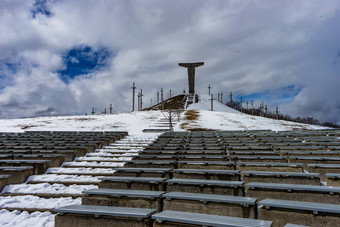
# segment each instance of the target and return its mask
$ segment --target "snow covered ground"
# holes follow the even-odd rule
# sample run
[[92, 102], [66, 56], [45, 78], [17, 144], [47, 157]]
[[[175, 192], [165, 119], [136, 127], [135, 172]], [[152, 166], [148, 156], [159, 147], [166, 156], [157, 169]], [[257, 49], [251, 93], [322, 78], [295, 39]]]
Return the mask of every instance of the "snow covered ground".
[[[2, 193], [12, 193], [14, 196], [0, 197], [0, 207], [53, 209], [63, 205], [80, 204], [80, 198], [65, 197], [48, 199], [36, 195], [45, 194], [81, 195], [82, 191], [90, 189], [97, 188], [99, 174], [114, 174], [114, 168], [123, 166], [125, 161], [136, 155], [138, 151], [156, 138], [160, 133], [143, 133], [143, 129], [156, 128], [157, 122], [161, 122], [164, 117], [161, 111], [140, 112], [124, 113], [108, 115], [46, 117], [0, 120], [0, 132], [20, 132], [32, 130], [55, 131], [128, 131], [128, 137], [116, 143], [79, 158], [73, 162], [64, 163], [62, 167], [49, 169], [44, 175], [31, 176], [26, 182], [47, 182], [45, 183], [9, 185], [5, 187]], [[214, 100], [214, 111], [210, 111], [210, 97], [206, 95], [201, 95], [199, 103], [192, 104], [188, 109], [194, 109], [198, 111], [199, 115], [198, 119], [194, 121], [183, 120], [183, 114], [180, 122], [174, 127], [175, 131], [182, 131], [188, 128], [201, 128], [221, 130], [237, 130], [270, 129], [275, 131], [305, 129], [320, 129], [324, 127], [281, 121], [243, 114]], [[54, 214], [47, 212], [27, 212], [0, 210], [0, 226], [54, 226]], [[67, 186], [57, 182], [75, 182]], [[90, 185], [77, 185], [77, 182], [88, 182]]]
[[[155, 128], [155, 123], [164, 117], [161, 111], [142, 111], [135, 112], [105, 115], [72, 116], [52, 117], [43, 117], [19, 119], [0, 119], [0, 132], [20, 132], [32, 130], [67, 131], [67, 130], [78, 131], [128, 131], [131, 136], [136, 136], [139, 138], [154, 138], [157, 136], [152, 133], [143, 133], [143, 129]], [[193, 104], [187, 108], [198, 110], [200, 116], [198, 120], [194, 122], [188, 122], [193, 127], [223, 130], [241, 130], [264, 129], [269, 129], [277, 131], [287, 130], [308, 129], [321, 129], [325, 127], [271, 119], [241, 113], [224, 105], [214, 99], [214, 111], [210, 111], [210, 101], [208, 95], [199, 95], [201, 101]], [[180, 125], [187, 122], [181, 121], [175, 126], [175, 130], [183, 130]]]

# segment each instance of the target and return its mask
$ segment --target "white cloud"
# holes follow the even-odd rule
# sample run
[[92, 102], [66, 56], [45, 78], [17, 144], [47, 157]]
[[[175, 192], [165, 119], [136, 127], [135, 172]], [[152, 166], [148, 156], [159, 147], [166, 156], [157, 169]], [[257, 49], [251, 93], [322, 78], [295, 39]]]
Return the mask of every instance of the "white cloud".
[[[163, 1], [156, 0], [140, 1], [96, 1], [84, 0], [50, 1], [48, 5], [52, 14], [51, 18], [39, 14], [34, 20], [30, 11], [34, 1], [18, 0], [0, 2], [0, 62], [20, 62], [20, 67], [13, 73], [6, 71], [6, 77], [11, 78], [12, 83], [0, 91], [0, 117], [14, 117], [31, 116], [38, 112], [52, 108], [59, 114], [90, 112], [92, 106], [102, 110], [112, 103], [117, 111], [127, 111], [131, 109], [131, 85], [134, 80], [138, 89], [143, 88], [145, 104], [149, 104], [151, 98], [156, 99], [156, 91], [163, 87], [165, 91], [172, 89], [173, 93], [181, 93], [187, 82], [186, 70], [177, 66], [178, 62], [193, 61], [204, 61], [205, 65], [196, 70], [197, 79], [196, 88], [197, 92], [207, 92], [207, 85], [211, 84], [215, 93], [222, 91], [226, 94], [232, 91], [241, 94], [248, 94], [266, 92], [274, 92], [283, 87], [293, 85], [305, 87], [301, 93], [292, 99], [292, 103], [282, 105], [282, 111], [288, 113], [313, 116], [325, 120], [340, 121], [338, 106], [340, 101], [336, 86], [340, 72], [339, 59], [340, 18], [338, 1], [274, 1], [181, 1], [177, 0]], [[63, 83], [55, 72], [65, 68], [62, 61], [62, 55], [72, 48], [81, 45], [88, 45], [95, 48], [104, 47], [116, 54], [109, 67], [86, 76], [79, 76], [67, 85]], [[320, 97], [316, 108], [314, 95], [316, 90]], [[332, 105], [332, 113], [326, 111]], [[270, 100], [275, 106], [278, 101]]]

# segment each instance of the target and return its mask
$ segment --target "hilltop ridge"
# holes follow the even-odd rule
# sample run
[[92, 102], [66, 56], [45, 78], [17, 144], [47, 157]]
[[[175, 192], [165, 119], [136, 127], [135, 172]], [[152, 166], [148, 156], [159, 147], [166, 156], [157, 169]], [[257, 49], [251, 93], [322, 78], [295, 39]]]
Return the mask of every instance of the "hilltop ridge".
[[[104, 115], [60, 116], [41, 117], [20, 119], [0, 119], [0, 131], [5, 132], [18, 132], [35, 130], [74, 131], [127, 131], [131, 134], [142, 134], [144, 129], [150, 128], [156, 122], [165, 117], [161, 110], [153, 110], [149, 111], [139, 111]], [[325, 129], [326, 127], [319, 126], [272, 119], [245, 114], [231, 108], [215, 100], [213, 101], [214, 111], [210, 111], [210, 104], [209, 95], [199, 95], [199, 101], [189, 106], [187, 110], [197, 110], [199, 117], [195, 120], [186, 120], [184, 116], [185, 110], [181, 113], [178, 124], [174, 128], [175, 131], [179, 131], [188, 130], [194, 128], [203, 128], [213, 130], [247, 130], [268, 129], [276, 131], [312, 129]]]

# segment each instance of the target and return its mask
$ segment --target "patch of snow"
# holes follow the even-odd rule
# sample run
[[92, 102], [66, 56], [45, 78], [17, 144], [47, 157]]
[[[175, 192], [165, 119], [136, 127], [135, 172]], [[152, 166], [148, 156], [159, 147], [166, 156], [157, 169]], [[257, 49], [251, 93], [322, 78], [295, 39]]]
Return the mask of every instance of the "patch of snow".
[[[210, 111], [211, 109], [211, 98], [209, 95], [205, 94], [199, 94], [199, 102], [191, 104], [187, 109], [188, 110], [206, 110]], [[224, 112], [237, 114], [241, 114], [242, 113], [238, 111], [229, 107], [218, 101], [214, 100], [213, 101], [213, 111], [220, 112]]]
[[29, 226], [42, 227], [53, 227], [54, 225], [54, 218], [56, 216], [49, 212], [35, 212], [31, 213], [31, 214], [26, 211], [22, 212], [16, 211], [12, 211], [12, 212], [2, 209], [4, 210], [0, 210], [0, 226], [5, 227], [25, 227]]
[[90, 174], [107, 173], [112, 174], [116, 171], [111, 168], [49, 168], [46, 173], [52, 174], [52, 173], [56, 174], [58, 173], [63, 174], [61, 173], [83, 174]]
[[119, 149], [96, 149], [95, 152], [103, 152], [118, 153], [123, 153], [121, 152], [130, 153], [137, 153], [143, 149], [123, 149], [117, 150]]
[[116, 154], [107, 152], [97, 152], [93, 153], [90, 153], [86, 154], [86, 157], [122, 157], [127, 156], [131, 157], [134, 156], [138, 156], [138, 153], [137, 152], [125, 153]]
[[65, 162], [64, 161], [63, 166], [92, 166], [90, 167], [102, 166], [115, 168], [116, 167], [123, 167], [125, 163], [125, 162], [93, 162], [89, 162], [84, 161], [80, 162]]
[[30, 208], [49, 209], [53, 209], [65, 206], [74, 205], [81, 205], [81, 198], [79, 198], [73, 199], [72, 197], [50, 198], [49, 199], [41, 198], [37, 196], [30, 195], [26, 195], [24, 196], [10, 196], [0, 197], [0, 208]]
[[74, 160], [76, 161], [97, 161], [95, 162], [102, 161], [106, 161], [104, 162], [110, 161], [114, 162], [115, 161], [129, 161], [133, 158], [131, 157], [118, 157], [114, 158], [104, 157], [79, 157]]
[[70, 175], [65, 175], [49, 174], [46, 174], [42, 175], [36, 175], [30, 176], [27, 180], [27, 182], [37, 181], [46, 182], [76, 182], [99, 182], [101, 181], [97, 178], [99, 177], [86, 176]]
[[59, 194], [77, 194], [81, 195], [82, 191], [99, 188], [95, 185], [72, 185], [66, 186], [62, 184], [57, 184], [41, 183], [39, 184], [18, 184], [5, 186], [5, 187], [2, 191], [2, 193], [19, 193], [36, 194], [40, 193]]
[[[218, 130], [263, 130], [270, 129], [274, 131], [280, 131], [302, 129], [325, 129], [326, 127], [304, 124], [273, 119], [245, 114], [222, 112], [202, 110], [198, 110], [199, 114], [198, 120], [194, 121], [187, 121], [187, 128], [193, 127], [198, 128], [202, 128]], [[179, 125], [175, 130], [180, 130]]]

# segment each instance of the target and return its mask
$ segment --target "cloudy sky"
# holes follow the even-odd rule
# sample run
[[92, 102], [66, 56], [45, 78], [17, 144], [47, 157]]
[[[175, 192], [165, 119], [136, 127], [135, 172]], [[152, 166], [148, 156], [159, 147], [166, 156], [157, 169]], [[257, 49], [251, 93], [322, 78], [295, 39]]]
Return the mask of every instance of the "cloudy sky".
[[256, 106], [263, 100], [272, 110], [278, 105], [281, 112], [297, 116], [311, 116], [323, 121], [340, 122], [340, 0], [277, 0], [246, 1], [228, 0], [90, 0], [0, 0], [0, 118], [11, 118], [47, 115], [84, 114], [94, 107], [99, 114], [112, 103], [115, 112], [131, 111], [131, 86], [134, 81], [138, 90], [143, 89], [144, 107], [155, 103], [157, 90], [164, 89], [166, 98], [171, 88], [173, 94], [182, 94], [184, 87], [187, 91], [187, 69], [178, 66], [178, 62], [189, 62], [204, 61], [205, 65], [196, 69], [196, 92], [207, 93], [209, 83], [215, 96], [221, 91], [225, 94], [232, 92], [238, 97], [243, 96], [245, 100], [254, 100]]

